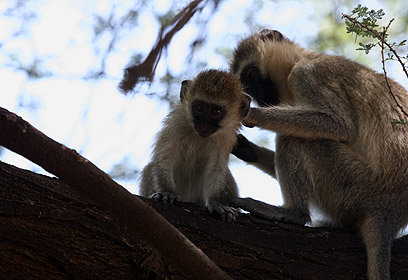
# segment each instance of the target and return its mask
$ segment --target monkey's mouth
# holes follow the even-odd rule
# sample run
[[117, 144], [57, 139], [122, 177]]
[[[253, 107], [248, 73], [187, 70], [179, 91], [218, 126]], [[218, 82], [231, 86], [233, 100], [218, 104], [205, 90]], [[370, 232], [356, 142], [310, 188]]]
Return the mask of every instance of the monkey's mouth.
[[195, 127], [195, 129], [199, 135], [200, 136], [204, 138], [206, 138], [212, 135], [218, 128], [214, 126], [205, 124], [196, 124]]

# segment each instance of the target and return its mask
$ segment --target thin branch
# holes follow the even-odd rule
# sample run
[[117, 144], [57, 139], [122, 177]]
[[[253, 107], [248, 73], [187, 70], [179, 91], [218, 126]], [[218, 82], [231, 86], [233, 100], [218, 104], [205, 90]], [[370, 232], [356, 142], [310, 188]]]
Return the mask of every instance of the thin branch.
[[[402, 106], [401, 106], [396, 97], [393, 93], [387, 74], [385, 62], [385, 58], [384, 51], [385, 49], [384, 44], [388, 45], [385, 39], [385, 36], [391, 24], [394, 19], [392, 19], [388, 24], [387, 26], [383, 28], [383, 31], [382, 36], [380, 39], [381, 45], [380, 43], [381, 50], [382, 64], [384, 75], [385, 81], [387, 86], [389, 90], [389, 92], [397, 106], [401, 111], [404, 115], [408, 117], [408, 115], [407, 113]], [[390, 49], [392, 48], [390, 47], [389, 47]]]
[[[378, 40], [383, 41], [384, 43], [388, 48], [396, 57], [398, 61], [401, 65], [403, 69], [403, 71], [407, 77], [408, 79], [408, 71], [404, 63], [401, 58], [396, 51], [392, 46], [392, 45], [388, 43], [385, 39], [385, 37], [383, 38], [378, 31], [374, 30], [366, 25], [364, 24], [363, 24], [354, 18], [346, 14], [342, 14], [343, 19], [344, 18], [346, 18], [349, 20], [353, 23], [358, 25], [363, 28], [367, 30], [370, 30]], [[391, 19], [387, 27], [387, 31], [388, 29], [388, 28], [394, 19], [395, 18]]]
[[164, 259], [182, 272], [187, 279], [230, 279], [230, 277], [217, 266], [198, 248], [171, 224], [153, 209], [114, 181], [106, 174], [86, 159], [81, 156], [74, 150], [70, 149], [46, 136], [20, 117], [0, 107], [0, 145], [5, 147], [23, 156], [42, 167], [49, 172], [57, 176], [62, 180], [98, 205], [114, 217], [126, 225], [130, 232], [147, 240], [152, 247], [162, 254]]
[[[162, 26], [159, 32], [155, 45], [150, 52], [145, 60], [140, 64], [131, 66], [125, 69], [124, 77], [120, 83], [119, 88], [126, 93], [132, 90], [140, 80], [152, 82], [156, 68], [160, 59], [163, 50], [166, 49], [173, 37], [194, 15], [197, 11], [202, 9], [205, 5], [198, 6], [204, 0], [194, 0], [186, 7], [175, 16], [170, 25]], [[170, 26], [170, 30], [166, 31]]]
[[380, 46], [381, 50], [382, 64], [384, 75], [385, 81], [388, 88], [390, 94], [397, 106], [404, 115], [408, 117], [408, 114], [400, 104], [397, 99], [393, 92], [388, 78], [386, 69], [384, 52], [385, 48], [384, 45], [386, 45], [391, 52], [395, 55], [402, 67], [404, 72], [408, 79], [408, 73], [406, 68], [400, 57], [396, 51], [392, 46], [392, 45], [387, 42], [385, 38], [387, 32], [391, 24], [394, 20], [394, 18], [390, 20], [390, 21], [386, 27], [383, 27], [383, 33], [381, 33], [360, 22], [354, 18], [346, 14], [342, 14], [342, 18], [346, 18], [354, 24], [358, 25], [362, 28], [371, 32], [379, 41], [378, 45]]
[[405, 74], [408, 79], [408, 72], [405, 66], [405, 65], [396, 51], [385, 39], [385, 34], [388, 30], [388, 29], [393, 21], [394, 21], [394, 17], [393, 20], [392, 18], [386, 28], [384, 28], [384, 33], [381, 40], [395, 56], [402, 67]]

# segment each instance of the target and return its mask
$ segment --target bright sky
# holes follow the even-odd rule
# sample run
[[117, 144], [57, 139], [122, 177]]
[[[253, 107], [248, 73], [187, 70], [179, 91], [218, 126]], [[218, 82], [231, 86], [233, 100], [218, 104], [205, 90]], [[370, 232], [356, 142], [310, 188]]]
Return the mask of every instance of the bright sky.
[[[16, 113], [53, 139], [75, 149], [106, 172], [126, 158], [127, 162], [140, 169], [148, 162], [155, 133], [160, 129], [161, 122], [168, 111], [168, 106], [142, 94], [125, 96], [118, 91], [117, 86], [122, 77], [123, 70], [134, 50], [147, 54], [155, 41], [159, 26], [151, 12], [141, 13], [136, 28], [118, 35], [119, 41], [106, 62], [107, 78], [96, 80], [82, 79], [91, 70], [97, 70], [110, 38], [108, 32], [95, 40], [100, 52], [95, 54], [93, 26], [96, 14], [107, 17], [114, 6], [117, 19], [136, 4], [134, 0], [123, 1], [105, 0], [91, 1], [69, 0], [42, 0], [29, 2], [38, 12], [38, 18], [26, 27], [15, 17], [4, 17], [4, 12], [15, 0], [1, 0], [0, 5], [0, 73], [2, 88], [0, 106]], [[209, 41], [205, 48], [198, 50], [199, 57], [208, 62], [208, 67], [227, 69], [228, 65], [224, 58], [213, 51], [220, 47], [234, 47], [241, 38], [252, 31], [242, 23], [245, 10], [259, 1], [232, 0], [224, 1], [210, 23]], [[279, 30], [290, 38], [305, 46], [308, 38], [316, 36], [319, 27], [309, 18], [314, 14], [313, 5], [308, 2], [286, 1], [266, 1], [257, 16], [259, 24]], [[274, 204], [282, 204], [278, 185], [273, 179], [259, 171], [231, 157], [231, 170], [240, 188], [241, 196], [248, 196]], [[167, 58], [161, 60], [158, 66], [156, 77], [161, 76], [168, 68], [175, 74], [182, 74], [186, 80], [192, 78], [198, 73], [186, 68], [183, 58], [189, 50], [189, 41], [200, 31], [191, 23], [177, 34], [169, 47]], [[28, 79], [24, 72], [15, 71], [13, 56], [28, 64], [36, 58], [46, 58], [42, 65], [54, 75], [36, 80]], [[1, 155], [0, 159], [20, 167], [42, 172], [39, 168], [15, 154], [7, 151]], [[273, 146], [273, 133], [246, 128], [243, 133], [251, 140], [268, 138]], [[148, 6], [157, 13], [164, 13], [169, 7], [169, 1], [148, 1]], [[138, 193], [138, 181], [118, 181], [133, 193]], [[164, 92], [165, 88], [156, 82], [151, 87], [143, 86], [141, 92]], [[12, 36], [20, 28], [27, 28], [27, 36]], [[321, 10], [330, 10], [331, 1], [322, 1]], [[32, 104], [38, 109], [31, 111], [22, 105]], [[180, 0], [180, 7], [188, 2]]]

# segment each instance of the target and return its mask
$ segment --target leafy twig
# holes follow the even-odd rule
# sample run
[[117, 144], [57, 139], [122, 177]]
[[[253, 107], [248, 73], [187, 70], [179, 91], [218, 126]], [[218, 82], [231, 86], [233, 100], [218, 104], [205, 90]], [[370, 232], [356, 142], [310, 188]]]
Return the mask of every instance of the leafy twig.
[[[346, 14], [342, 14], [342, 18], [345, 18], [351, 23], [358, 26], [363, 30], [372, 35], [371, 37], [375, 38], [379, 40], [379, 42], [372, 44], [365, 44], [359, 43], [364, 48], [358, 50], [365, 50], [367, 54], [370, 49], [378, 44], [382, 49], [386, 49], [382, 46], [386, 45], [389, 50], [393, 53], [398, 61], [401, 65], [405, 74], [408, 79], [408, 71], [402, 59], [397, 52], [393, 46], [395, 46], [395, 43], [391, 44], [386, 41], [387, 33], [389, 27], [394, 20], [394, 18], [390, 20], [390, 21], [387, 27], [383, 27], [384, 31], [383, 32], [379, 32], [371, 27], [359, 21], [355, 18], [351, 16]], [[348, 28], [348, 33], [354, 32], [358, 35], [365, 37], [369, 35], [364, 35], [360, 33], [356, 30], [352, 30]], [[403, 40], [398, 46], [404, 45], [407, 40]]]
[[[391, 19], [387, 26], [383, 28], [382, 36], [380, 40], [381, 44], [381, 49], [382, 65], [385, 81], [387, 86], [389, 90], [389, 92], [397, 106], [405, 116], [408, 116], [408, 114], [407, 113], [399, 103], [392, 91], [392, 89], [388, 78], [386, 69], [384, 52], [385, 46], [384, 48], [385, 43], [388, 46], [386, 42], [385, 37], [390, 26], [394, 19]], [[394, 51], [397, 57], [398, 55], [392, 47], [389, 47], [389, 49]], [[392, 123], [397, 124], [395, 121]], [[405, 70], [406, 70], [404, 66], [403, 68]], [[401, 118], [400, 121], [401, 123]]]
[[[395, 55], [396, 60], [399, 62], [403, 69], [403, 71], [408, 79], [408, 72], [406, 66], [405, 67], [406, 62], [403, 62], [402, 59], [408, 59], [408, 57], [401, 57], [399, 55], [394, 47], [405, 45], [406, 39], [398, 44], [387, 42], [388, 30], [394, 20], [395, 19], [390, 20], [387, 26], [383, 26], [381, 31], [376, 30], [379, 26], [375, 23], [385, 15], [382, 9], [377, 11], [371, 10], [369, 11], [367, 7], [364, 7], [360, 4], [353, 10], [351, 15], [343, 14], [342, 17], [346, 19], [346, 23], [347, 33], [354, 33], [358, 36], [365, 37], [369, 37], [379, 40], [375, 43], [369, 43], [367, 44], [359, 43], [360, 47], [358, 50], [364, 50], [367, 55], [371, 49], [377, 45], [381, 48], [382, 65], [386, 84], [389, 90], [389, 92], [397, 106], [406, 117], [408, 117], [408, 113], [404, 109], [399, 103], [396, 97], [393, 93], [387, 74], [385, 62], [387, 60], [393, 60]], [[406, 122], [403, 119], [393, 121], [393, 124], [401, 124]], [[393, 55], [388, 54], [388, 58], [385, 58], [385, 51], [386, 47]]]

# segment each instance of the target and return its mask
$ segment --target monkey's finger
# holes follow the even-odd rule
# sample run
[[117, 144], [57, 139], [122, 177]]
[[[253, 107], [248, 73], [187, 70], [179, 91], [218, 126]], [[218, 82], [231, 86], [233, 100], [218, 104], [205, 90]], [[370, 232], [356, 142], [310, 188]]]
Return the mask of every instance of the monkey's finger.
[[155, 201], [160, 201], [161, 199], [162, 194], [158, 192], [159, 193], [156, 193], [152, 194], [149, 198]]
[[236, 209], [232, 207], [226, 206], [223, 207], [225, 208], [227, 215], [227, 223], [231, 223], [235, 221], [238, 217], [238, 213]]
[[176, 200], [176, 202], [180, 201], [180, 197], [178, 195], [171, 193], [170, 193], [168, 197], [170, 205], [171, 204], [173, 204]]
[[226, 218], [227, 214], [223, 208], [218, 206], [219, 207], [215, 207], [217, 208], [215, 209], [217, 213], [218, 213], [221, 220], [221, 221], [226, 222], [227, 216]]
[[229, 224], [233, 222], [235, 220], [233, 215], [230, 211], [230, 213], [227, 213], [226, 218], [226, 222]]
[[252, 128], [256, 126], [253, 124], [253, 123], [245, 121], [243, 121], [242, 123], [245, 127]]
[[225, 214], [226, 216], [224, 209], [222, 209], [222, 207], [218, 205], [208, 205], [207, 208], [210, 214], [214, 214], [221, 220], [225, 222], [226, 219]]
[[163, 200], [161, 201], [165, 203], [169, 202], [169, 197], [170, 193], [168, 192], [163, 192], [161, 200]]

